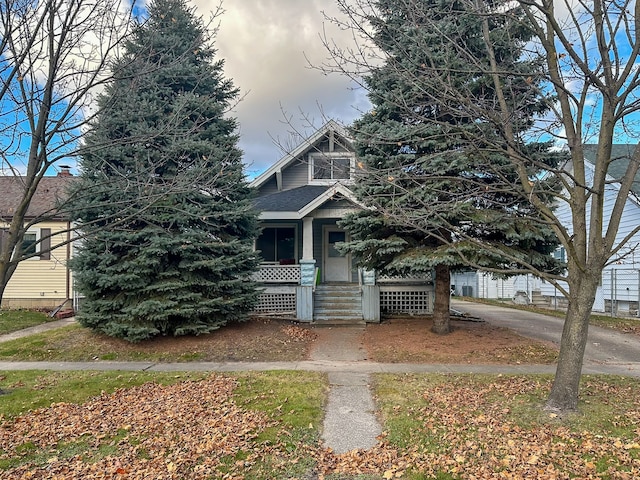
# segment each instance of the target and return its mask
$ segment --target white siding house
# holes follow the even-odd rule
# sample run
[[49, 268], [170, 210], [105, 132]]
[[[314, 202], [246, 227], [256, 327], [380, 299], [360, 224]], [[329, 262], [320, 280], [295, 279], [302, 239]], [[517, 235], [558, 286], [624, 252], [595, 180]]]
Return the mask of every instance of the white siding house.
[[[622, 314], [638, 315], [638, 307], [640, 300], [640, 233], [635, 233], [611, 260], [603, 273], [593, 310], [600, 312], [610, 312]], [[452, 275], [452, 283], [455, 287], [455, 294], [462, 295], [464, 286], [474, 289], [471, 296], [482, 298], [511, 298], [519, 291], [527, 292], [528, 300], [551, 306], [563, 306], [565, 301], [560, 292], [551, 284], [533, 276], [521, 276], [508, 279], [498, 279], [489, 274], [481, 272], [466, 272]], [[604, 200], [604, 229], [608, 227], [610, 217], [619, 189], [617, 181], [623, 176], [635, 145], [618, 144], [614, 145], [609, 175], [610, 182], [606, 188]], [[626, 201], [616, 238], [616, 245], [620, 245], [640, 224], [640, 174], [634, 183], [632, 190]], [[559, 204], [556, 213], [560, 221], [571, 231], [572, 225], [571, 212], [566, 204]], [[587, 178], [593, 174], [593, 161], [595, 154], [595, 145], [586, 145], [585, 150]], [[560, 247], [555, 254], [560, 258], [566, 258], [564, 248]]]

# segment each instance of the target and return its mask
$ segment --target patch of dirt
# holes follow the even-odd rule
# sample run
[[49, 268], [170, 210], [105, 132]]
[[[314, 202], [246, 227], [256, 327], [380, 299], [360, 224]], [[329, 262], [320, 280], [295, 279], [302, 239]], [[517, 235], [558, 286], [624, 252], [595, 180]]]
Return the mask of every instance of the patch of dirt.
[[184, 360], [215, 361], [295, 361], [307, 358], [310, 345], [316, 336], [312, 332], [289, 321], [264, 318], [256, 318], [246, 322], [230, 324], [206, 335], [178, 337], [164, 337], [155, 339], [135, 345], [134, 349], [151, 352], [164, 352], [170, 356], [180, 358]]
[[158, 337], [137, 343], [132, 343], [82, 328], [72, 330], [62, 339], [48, 346], [52, 352], [52, 357], [57, 359], [70, 357], [74, 360], [143, 360], [169, 362], [208, 361], [213, 362], [238, 361], [296, 361], [306, 359], [315, 334], [307, 328], [300, 327], [295, 322], [265, 318], [255, 318], [245, 322], [230, 324], [211, 333], [197, 336], [168, 337]]
[[380, 324], [369, 324], [364, 334], [364, 344], [372, 361], [387, 363], [451, 363], [512, 364], [522, 363], [541, 364], [555, 363], [557, 356], [557, 348], [553, 344], [540, 342], [523, 337], [508, 329], [493, 326], [485, 322], [452, 320], [452, 333], [445, 335], [437, 335], [431, 332], [432, 320], [427, 317], [400, 317], [385, 321]]

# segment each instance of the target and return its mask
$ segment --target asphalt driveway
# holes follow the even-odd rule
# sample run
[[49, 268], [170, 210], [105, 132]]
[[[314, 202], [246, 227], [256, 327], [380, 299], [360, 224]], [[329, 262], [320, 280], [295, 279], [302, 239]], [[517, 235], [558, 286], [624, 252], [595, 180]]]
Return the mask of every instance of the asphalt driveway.
[[[486, 321], [494, 325], [509, 328], [523, 336], [539, 340], [552, 342], [559, 346], [563, 327], [563, 319], [546, 315], [503, 307], [452, 299], [451, 304], [452, 309]], [[585, 355], [585, 363], [600, 364], [627, 364], [640, 362], [640, 336], [631, 333], [627, 334], [603, 328], [590, 326]]]

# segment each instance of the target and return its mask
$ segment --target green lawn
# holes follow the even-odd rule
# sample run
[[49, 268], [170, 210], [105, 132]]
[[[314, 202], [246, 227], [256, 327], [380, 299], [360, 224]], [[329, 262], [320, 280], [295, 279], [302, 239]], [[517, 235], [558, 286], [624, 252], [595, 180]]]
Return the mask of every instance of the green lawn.
[[54, 320], [44, 313], [40, 312], [25, 310], [0, 310], [0, 334], [4, 334], [45, 323]]
[[[210, 467], [207, 456], [216, 457], [215, 473], [212, 477], [195, 475], [187, 478], [215, 478], [238, 471], [244, 472], [248, 478], [270, 478], [274, 469], [286, 472], [287, 477], [299, 475], [312, 468], [311, 459], [298, 450], [299, 444], [317, 450], [327, 381], [323, 374], [302, 372], [251, 372], [222, 375], [199, 373], [83, 372], [11, 371], [0, 376], [0, 478], [19, 478], [25, 472], [36, 472], [34, 478], [53, 478], [55, 471], [66, 472], [58, 478], [83, 479], [98, 465], [114, 474], [138, 471], [160, 460], [162, 473], [173, 472], [192, 472]], [[208, 422], [216, 426], [192, 434]], [[181, 455], [187, 457], [188, 466], [179, 465]], [[153, 467], [149, 471], [149, 478], [159, 478]], [[162, 451], [154, 450], [163, 443]]]
[[549, 376], [461, 375], [377, 375], [376, 392], [382, 417], [386, 425], [388, 448], [403, 450], [405, 462], [399, 462], [395, 472], [402, 472], [401, 478], [419, 479], [502, 478], [640, 478], [640, 412], [637, 400], [640, 396], [640, 386], [637, 379], [599, 376], [585, 376], [582, 382], [580, 412], [562, 419], [541, 409], [553, 379]]
[[297, 338], [290, 336], [280, 323], [245, 322], [241, 324], [235, 324], [205, 335], [174, 337], [159, 337], [136, 343], [131, 343], [121, 339], [113, 338], [76, 324], [0, 343], [0, 360], [27, 361], [125, 361], [170, 362], [207, 361], [211, 362], [251, 360], [270, 361], [298, 361], [306, 358], [309, 340], [305, 337]]

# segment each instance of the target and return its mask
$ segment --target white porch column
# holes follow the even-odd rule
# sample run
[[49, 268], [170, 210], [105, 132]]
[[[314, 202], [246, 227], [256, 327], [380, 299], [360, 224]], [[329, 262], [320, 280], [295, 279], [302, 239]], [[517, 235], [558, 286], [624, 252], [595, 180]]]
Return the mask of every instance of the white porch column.
[[309, 322], [313, 321], [313, 314], [314, 310], [313, 299], [313, 291], [316, 280], [315, 263], [313, 256], [313, 217], [303, 217], [302, 254], [300, 261], [300, 285], [296, 289], [296, 316], [299, 321]]
[[303, 220], [303, 246], [302, 259], [305, 259], [309, 260], [314, 258], [313, 255], [313, 217], [304, 217]]

